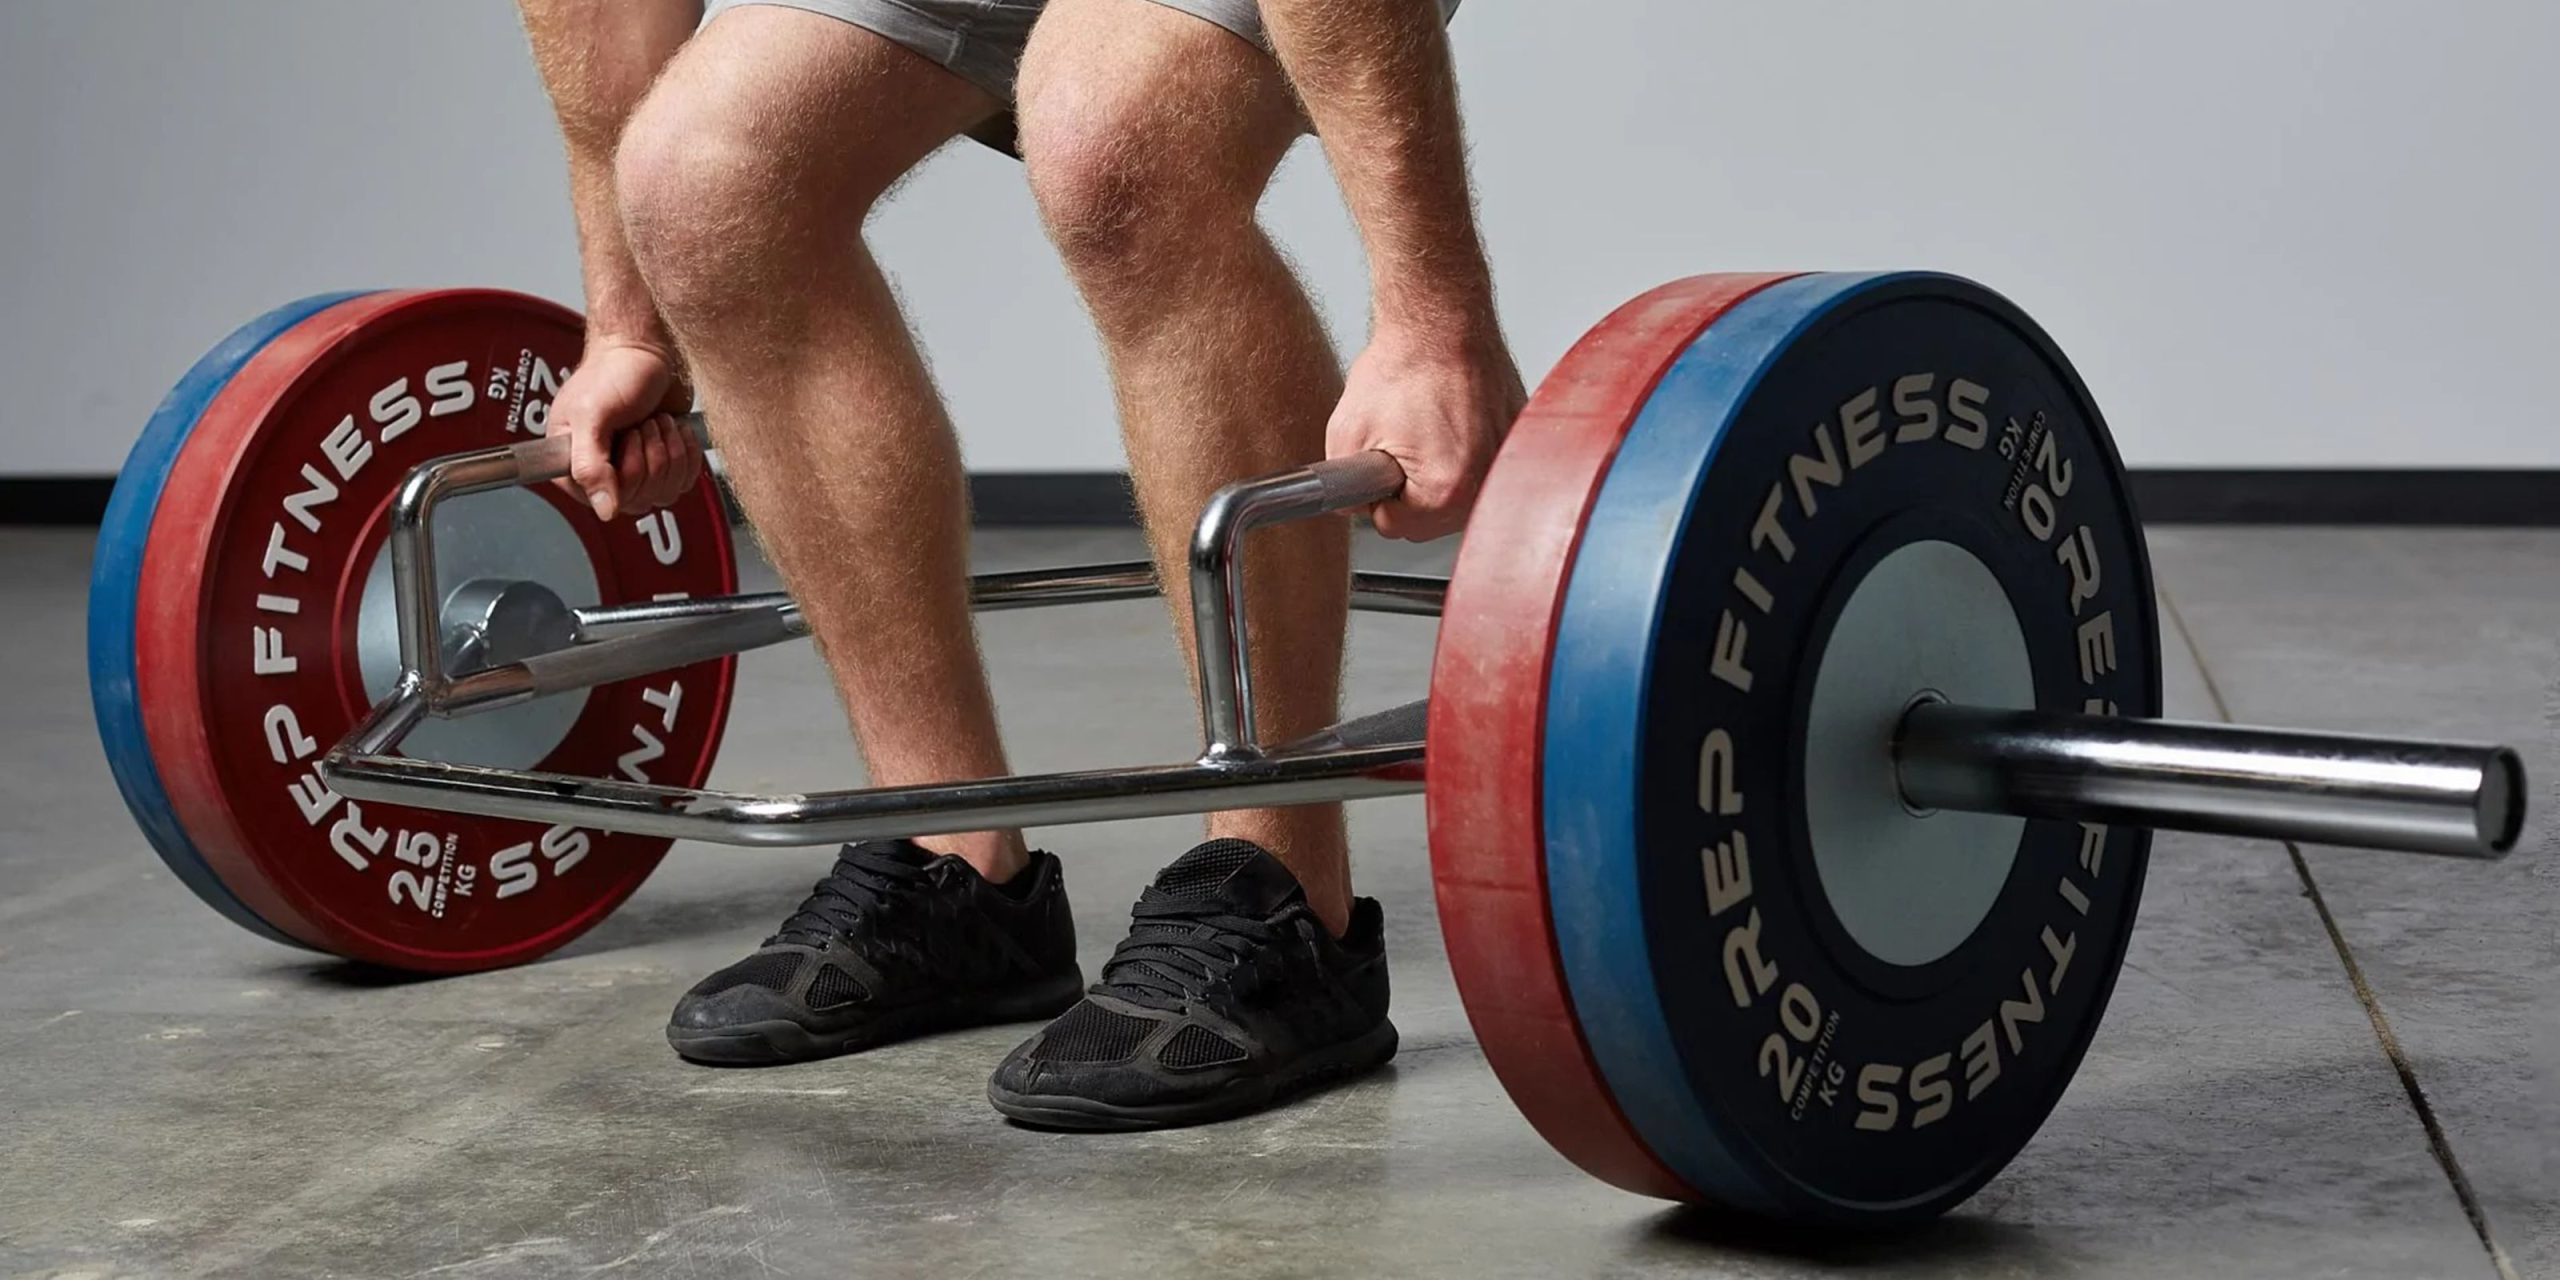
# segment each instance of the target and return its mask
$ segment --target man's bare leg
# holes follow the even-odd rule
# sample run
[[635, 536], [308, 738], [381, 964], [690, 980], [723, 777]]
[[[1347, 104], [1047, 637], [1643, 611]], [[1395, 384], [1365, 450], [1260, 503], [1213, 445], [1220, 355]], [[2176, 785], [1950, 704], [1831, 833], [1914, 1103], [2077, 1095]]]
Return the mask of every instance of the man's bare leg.
[[[951, 425], [894, 297], [860, 234], [867, 213], [892, 184], [940, 145], [999, 108], [994, 100], [958, 77], [874, 33], [801, 10], [755, 5], [724, 12], [677, 55], [625, 133], [617, 174], [630, 240], [652, 293], [683, 348], [738, 494], [784, 580], [808, 616], [877, 786], [991, 777], [1008, 771], [967, 597], [967, 496]], [[1005, 881], [1025, 864], [1018, 831], [927, 838], [926, 847], [963, 856], [989, 880]]]
[[[1308, 296], [1254, 215], [1277, 164], [1305, 127], [1278, 65], [1248, 43], [1195, 17], [1139, 0], [1050, 0], [1025, 59], [1020, 89], [1023, 149], [1043, 218], [1085, 296], [1104, 338], [1151, 549], [1189, 659], [1188, 544], [1199, 510], [1213, 491], [1232, 481], [1305, 464], [1322, 456], [1326, 422], [1343, 386], [1338, 362]], [[1348, 525], [1330, 520], [1295, 524], [1254, 535], [1246, 559], [1248, 591], [1257, 603], [1252, 626], [1255, 709], [1262, 737], [1275, 742], [1323, 728], [1335, 719], [1348, 600]], [[1250, 839], [1273, 851], [1297, 875], [1320, 919], [1339, 935], [1352, 907], [1346, 838], [1340, 805], [1224, 812], [1209, 820], [1212, 834]]]

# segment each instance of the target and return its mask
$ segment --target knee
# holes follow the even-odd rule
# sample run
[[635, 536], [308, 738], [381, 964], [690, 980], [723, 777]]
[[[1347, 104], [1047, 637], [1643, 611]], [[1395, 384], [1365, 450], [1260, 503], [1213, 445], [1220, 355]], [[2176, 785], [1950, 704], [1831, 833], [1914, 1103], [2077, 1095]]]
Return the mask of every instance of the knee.
[[753, 157], [739, 152], [692, 104], [657, 95], [646, 101], [627, 126], [615, 158], [615, 192], [630, 250], [663, 308], [689, 310], [710, 306], [748, 286], [752, 254], [736, 238], [759, 209], [763, 196]]
[[614, 182], [628, 243], [654, 298], [674, 323], [710, 318], [765, 298], [805, 271], [807, 254], [824, 249], [827, 228], [852, 237], [885, 185], [836, 180], [820, 187], [804, 167], [757, 138], [748, 122], [711, 103], [661, 93], [650, 97], [631, 119], [616, 154]]
[[1176, 267], [1210, 244], [1250, 230], [1260, 189], [1248, 176], [1224, 172], [1218, 158], [1186, 144], [1187, 129], [1148, 119], [1148, 109], [1073, 85], [1052, 85], [1024, 98], [1019, 141], [1031, 188], [1045, 227], [1072, 271], [1090, 282]]

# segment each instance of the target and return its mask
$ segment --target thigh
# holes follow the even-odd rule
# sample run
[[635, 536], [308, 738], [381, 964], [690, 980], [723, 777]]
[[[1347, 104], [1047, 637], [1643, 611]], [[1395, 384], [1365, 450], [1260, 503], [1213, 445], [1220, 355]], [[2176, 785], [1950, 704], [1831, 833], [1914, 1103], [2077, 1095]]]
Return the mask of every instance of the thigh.
[[1306, 126], [1285, 75], [1271, 55], [1198, 16], [1146, 0], [1050, 0], [1029, 42], [1018, 87], [1026, 156], [1037, 171], [1044, 163], [1107, 168], [1131, 179], [1189, 179], [1224, 188], [1242, 184], [1258, 189]]
[[1026, 39], [1043, 6], [1043, 0], [710, 0], [708, 15], [714, 20], [727, 10], [758, 5], [798, 9], [830, 17], [884, 36], [975, 84], [1001, 103], [1012, 102], [1014, 76]]
[[[1268, 36], [1261, 17], [1259, 0], [1151, 0], [1151, 2], [1203, 18], [1259, 46], [1269, 46]], [[1444, 21], [1453, 17], [1461, 0], [1438, 0]]]
[[[811, 9], [769, 4], [742, 4], [720, 9], [667, 67], [632, 127], [652, 133], [655, 144], [684, 150], [692, 164], [722, 170], [731, 189], [820, 198], [837, 194], [868, 200], [953, 137], [999, 112], [1001, 103], [967, 79], [879, 32]], [[736, 211], [704, 210], [712, 218]]]

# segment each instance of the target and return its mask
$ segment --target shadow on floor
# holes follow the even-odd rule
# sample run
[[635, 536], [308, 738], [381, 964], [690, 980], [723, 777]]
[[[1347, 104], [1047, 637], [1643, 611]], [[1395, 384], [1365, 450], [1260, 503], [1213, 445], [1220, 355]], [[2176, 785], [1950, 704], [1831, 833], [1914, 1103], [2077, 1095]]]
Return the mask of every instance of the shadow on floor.
[[795, 879], [786, 885], [756, 883], [708, 896], [676, 898], [662, 897], [627, 902], [594, 928], [547, 958], [564, 959], [702, 938], [734, 936], [742, 951], [753, 948], [807, 894], [809, 882], [824, 872], [822, 868], [805, 879]]
[[290, 977], [322, 987], [352, 991], [396, 989], [424, 984], [451, 976], [398, 970], [358, 961], [330, 958], [296, 963], [289, 962], [272, 966], [268, 973], [279, 978]]
[[[743, 949], [752, 947], [797, 899], [789, 889], [756, 886], [710, 897], [627, 902], [581, 937], [528, 963], [538, 965], [708, 937], [735, 936]], [[265, 973], [279, 980], [306, 980], [319, 986], [345, 990], [395, 989], [460, 976], [403, 971], [362, 962], [314, 954], [266, 966]]]
[[1855, 1230], [1782, 1223], [1706, 1206], [1683, 1205], [1658, 1215], [1648, 1221], [1638, 1251], [1650, 1254], [1686, 1253], [1812, 1264], [1827, 1268], [1856, 1269], [1880, 1266], [1963, 1275], [1985, 1268], [2038, 1274], [2051, 1259], [2032, 1228], [1959, 1214], [1898, 1228]]

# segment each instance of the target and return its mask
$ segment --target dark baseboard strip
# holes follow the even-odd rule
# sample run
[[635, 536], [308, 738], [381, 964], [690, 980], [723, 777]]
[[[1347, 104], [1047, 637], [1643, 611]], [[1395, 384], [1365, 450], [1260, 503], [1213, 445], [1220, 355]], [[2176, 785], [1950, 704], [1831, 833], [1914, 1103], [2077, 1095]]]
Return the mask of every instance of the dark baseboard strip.
[[[2560, 526], [2560, 469], [2466, 470], [2137, 470], [2130, 476], [2135, 499], [2146, 522], [2204, 524], [2311, 524]], [[1037, 526], [1128, 527], [1135, 520], [1128, 478], [1116, 471], [973, 474], [969, 486], [978, 525], [990, 527]], [[114, 481], [109, 477], [0, 477], [0, 525], [95, 525], [102, 516]]]
[[[2560, 469], [2474, 470], [2303, 470], [2137, 469], [2130, 474], [2136, 502], [2146, 522], [2201, 524], [2337, 524], [2475, 526], [2560, 526]], [[1126, 526], [1135, 520], [1126, 477], [1115, 473], [988, 473], [972, 476], [972, 491], [980, 526], [1039, 525]]]
[[103, 516], [114, 482], [112, 477], [0, 477], [0, 525], [95, 526]]
[[2137, 507], [2146, 523], [2560, 526], [2560, 469], [2449, 470], [2305, 470], [2135, 469], [2130, 478]]
[[1115, 472], [1074, 472], [1018, 473], [974, 473], [970, 478], [971, 503], [978, 527], [1041, 526], [1134, 527], [1136, 520], [1135, 498], [1126, 474]]

